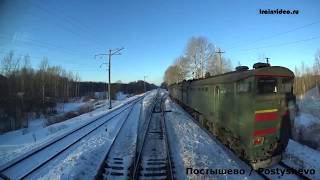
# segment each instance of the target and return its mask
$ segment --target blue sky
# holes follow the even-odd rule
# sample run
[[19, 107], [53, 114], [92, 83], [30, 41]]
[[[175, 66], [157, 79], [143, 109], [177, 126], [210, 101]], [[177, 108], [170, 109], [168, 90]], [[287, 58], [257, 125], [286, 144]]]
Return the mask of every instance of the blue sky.
[[[295, 65], [299, 66], [303, 60], [308, 66], [313, 63], [315, 53], [320, 47], [320, 1], [283, 0], [243, 0], [239, 1], [227, 0], [204, 0], [200, 1], [192, 0], [175, 1], [153, 0], [134, 1], [114, 0], [71, 0], [67, 1], [61, 0], [24, 0], [0, 0], [0, 57], [10, 50], [14, 50], [18, 54], [30, 54], [32, 63], [36, 67], [44, 56], [48, 57], [50, 65], [60, 65], [66, 69], [78, 72], [82, 80], [89, 81], [104, 81], [108, 78], [105, 69], [98, 67], [107, 59], [94, 59], [94, 54], [105, 53], [110, 48], [126, 47], [121, 56], [113, 56], [112, 67], [112, 82], [119, 80], [127, 82], [143, 79], [144, 75], [148, 76], [146, 80], [160, 85], [165, 70], [177, 57], [183, 54], [189, 38], [193, 36], [205, 36], [215, 45], [222, 48], [225, 57], [230, 59], [235, 67], [239, 62], [250, 67], [260, 58], [265, 56], [271, 58], [272, 65], [280, 65], [294, 69]], [[299, 10], [299, 15], [259, 15], [259, 9], [278, 9]]]

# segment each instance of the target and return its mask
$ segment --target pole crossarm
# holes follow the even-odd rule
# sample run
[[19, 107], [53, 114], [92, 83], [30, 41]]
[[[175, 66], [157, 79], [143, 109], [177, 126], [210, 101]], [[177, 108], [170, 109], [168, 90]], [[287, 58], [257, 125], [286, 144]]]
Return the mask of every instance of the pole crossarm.
[[[124, 47], [121, 48], [114, 51], [116, 52], [114, 52], [110, 55], [118, 55], [118, 54], [115, 53], [117, 53], [124, 49]], [[113, 51], [112, 49], [111, 52]], [[120, 55], [121, 55], [120, 53], [119, 56]]]
[[119, 48], [115, 50], [109, 49], [109, 53], [102, 53], [94, 55], [95, 58], [99, 56], [108, 56], [108, 62], [104, 63], [103, 62], [100, 66], [101, 69], [101, 66], [105, 64], [108, 65], [108, 69], [107, 67], [108, 73], [108, 90], [107, 88], [108, 93], [109, 105], [109, 109], [112, 109], [111, 98], [111, 57], [114, 55], [121, 55], [120, 51], [124, 49], [123, 47], [121, 48], [119, 50]]
[[93, 56], [95, 57], [95, 58], [99, 56], [104, 56], [109, 54], [97, 54]]

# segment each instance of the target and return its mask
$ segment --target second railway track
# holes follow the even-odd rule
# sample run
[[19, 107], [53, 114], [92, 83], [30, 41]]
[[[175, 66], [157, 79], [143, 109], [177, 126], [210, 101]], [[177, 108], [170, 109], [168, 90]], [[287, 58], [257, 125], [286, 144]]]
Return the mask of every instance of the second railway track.
[[163, 100], [166, 98], [162, 97], [158, 99], [153, 109], [143, 140], [141, 149], [138, 151], [131, 178], [134, 179], [174, 179], [174, 175], [170, 153], [170, 149], [168, 141], [165, 122], [164, 115]]
[[127, 110], [144, 97], [142, 96], [130, 101], [122, 106], [118, 108], [116, 108], [110, 112], [91, 121], [63, 135], [56, 138], [51, 141], [36, 148], [29, 152], [6, 164], [0, 168], [0, 178], [5, 179], [18, 179], [31, 178], [30, 176], [36, 171], [47, 164], [52, 160], [92, 133], [93, 132], [104, 125], [112, 119], [118, 116]]
[[127, 115], [124, 121], [122, 122], [120, 127], [116, 134], [116, 135], [112, 142], [110, 147], [106, 151], [104, 157], [99, 164], [99, 168], [96, 174], [95, 179], [112, 179], [116, 178], [121, 179], [125, 179], [129, 176], [130, 166], [134, 157], [134, 152], [133, 150], [135, 146], [136, 142], [136, 133], [135, 129], [137, 129], [138, 124], [141, 111], [141, 103], [136, 103], [130, 110]]

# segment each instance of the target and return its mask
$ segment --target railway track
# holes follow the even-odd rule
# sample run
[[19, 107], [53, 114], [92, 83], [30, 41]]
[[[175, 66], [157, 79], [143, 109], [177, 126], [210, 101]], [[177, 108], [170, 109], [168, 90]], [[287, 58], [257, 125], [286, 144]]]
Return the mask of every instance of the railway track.
[[[282, 161], [278, 163], [280, 164], [279, 165], [283, 167], [292, 171], [296, 172], [296, 170], [293, 168], [289, 166], [285, 163]], [[300, 179], [307, 180], [311, 179], [310, 178], [301, 173], [299, 173], [297, 172], [296, 176], [300, 177], [298, 178]]]
[[[106, 152], [105, 156], [100, 163], [99, 169], [96, 174], [95, 179], [102, 179], [121, 178], [126, 179], [129, 175], [129, 169], [131, 164], [130, 162], [134, 157], [134, 153], [130, 147], [134, 147], [136, 140], [136, 132], [130, 130], [135, 127], [128, 127], [131, 125], [137, 127], [139, 118], [141, 111], [141, 106], [138, 102], [136, 105], [132, 106], [124, 121], [122, 123], [114, 139], [111, 144], [110, 148]], [[136, 114], [136, 111], [140, 109], [139, 114]]]
[[122, 106], [118, 107], [99, 117], [75, 129], [56, 138], [51, 141], [40, 146], [17, 158], [1, 167], [0, 168], [0, 178], [5, 179], [22, 179], [31, 177], [33, 173], [34, 173], [42, 167], [43, 167], [58, 156], [72, 147], [99, 128], [106, 124], [111, 120], [123, 113], [134, 106], [134, 104], [141, 100], [145, 96], [142, 96], [128, 102]]
[[154, 107], [150, 118], [145, 132], [143, 138], [142, 145], [137, 153], [137, 157], [133, 166], [133, 170], [130, 179], [174, 179], [174, 175], [170, 153], [170, 149], [167, 136], [164, 114], [163, 101], [165, 99], [163, 95], [162, 97], [158, 99]]

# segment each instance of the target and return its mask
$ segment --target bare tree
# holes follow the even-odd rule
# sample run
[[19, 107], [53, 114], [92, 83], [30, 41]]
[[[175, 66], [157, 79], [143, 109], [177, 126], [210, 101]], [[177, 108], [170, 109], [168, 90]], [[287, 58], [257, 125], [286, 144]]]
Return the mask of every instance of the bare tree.
[[14, 58], [14, 52], [12, 51], [10, 51], [9, 54], [4, 57], [1, 62], [1, 74], [6, 75], [4, 76], [9, 76], [11, 73], [16, 72], [19, 68], [20, 63], [20, 59], [18, 58]]
[[179, 82], [190, 78], [190, 59], [187, 58], [183, 56], [179, 56], [181, 57], [178, 57], [175, 61], [174, 65], [176, 66], [177, 75], [178, 75]]
[[48, 60], [45, 56], [41, 62], [40, 61], [39, 68], [41, 79], [41, 84], [42, 100], [42, 104], [46, 103], [45, 102], [46, 85], [47, 79], [47, 72], [49, 65]]
[[209, 60], [208, 64], [207, 71], [208, 72], [212, 75], [216, 75], [224, 73], [232, 70], [231, 60], [230, 59], [226, 59], [222, 57], [218, 54], [214, 54], [213, 58]]
[[313, 67], [314, 71], [314, 72], [316, 75], [320, 75], [320, 50], [318, 50], [315, 56], [315, 59]]
[[169, 67], [168, 67], [166, 71], [165, 72], [164, 80], [167, 84], [171, 85], [169, 84], [174, 84], [180, 82], [181, 80], [179, 76], [179, 71], [180, 71], [178, 66], [174, 65], [173, 65]]
[[208, 62], [213, 56], [215, 52], [214, 45], [208, 41], [208, 39], [204, 37], [192, 37], [189, 41], [187, 45], [186, 52], [186, 58], [189, 59], [190, 63], [190, 69], [189, 71], [194, 79], [196, 79], [204, 77]]
[[315, 58], [313, 66], [309, 67], [310, 66], [306, 66], [304, 62], [301, 62], [301, 66], [298, 68], [299, 67], [295, 67], [295, 71], [294, 88], [294, 93], [297, 95], [302, 95], [310, 89], [316, 86], [319, 86], [320, 78], [320, 51], [318, 51], [315, 56]]

